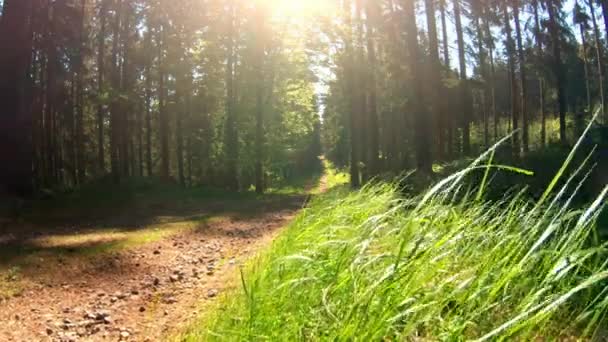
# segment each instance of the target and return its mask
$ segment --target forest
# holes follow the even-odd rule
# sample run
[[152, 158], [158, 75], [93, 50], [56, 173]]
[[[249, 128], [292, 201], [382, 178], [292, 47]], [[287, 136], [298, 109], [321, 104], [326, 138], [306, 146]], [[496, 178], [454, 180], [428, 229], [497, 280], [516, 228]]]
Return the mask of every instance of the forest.
[[608, 0], [0, 0], [0, 341], [131, 341], [528, 340], [603, 340], [608, 338], [608, 214], [608, 111], [606, 107], [608, 59]]

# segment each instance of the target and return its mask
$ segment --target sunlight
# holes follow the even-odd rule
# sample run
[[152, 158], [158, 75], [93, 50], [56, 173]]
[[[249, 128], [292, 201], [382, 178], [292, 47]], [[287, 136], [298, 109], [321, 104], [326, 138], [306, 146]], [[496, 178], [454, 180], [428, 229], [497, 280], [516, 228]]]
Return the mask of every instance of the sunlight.
[[331, 10], [332, 5], [332, 1], [322, 0], [268, 0], [271, 7], [276, 18], [285, 19], [291, 19], [306, 18], [308, 17], [326, 14]]

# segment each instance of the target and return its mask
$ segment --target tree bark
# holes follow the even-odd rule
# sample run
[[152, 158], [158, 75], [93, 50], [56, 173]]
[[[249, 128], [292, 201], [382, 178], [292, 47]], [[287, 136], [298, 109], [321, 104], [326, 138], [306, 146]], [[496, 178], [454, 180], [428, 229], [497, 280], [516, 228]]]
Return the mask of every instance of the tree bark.
[[[506, 39], [507, 61], [509, 73], [510, 95], [511, 124], [510, 131], [517, 131], [519, 127], [518, 95], [515, 71], [515, 43], [513, 40], [509, 14], [507, 4], [503, 2], [502, 5], [504, 24], [506, 35]], [[520, 151], [519, 132], [514, 132], [512, 140], [512, 151], [515, 156], [519, 155]]]
[[86, 6], [87, 0], [81, 0], [80, 18], [79, 47], [77, 67], [76, 112], [75, 143], [76, 154], [75, 167], [77, 170], [77, 183], [81, 183], [84, 182], [86, 172], [85, 157], [86, 147], [84, 139], [84, 77], [85, 70], [84, 65], [84, 56], [86, 49], [86, 28], [85, 24], [86, 10]]
[[444, 96], [442, 91], [441, 78], [441, 63], [439, 57], [439, 51], [434, 2], [436, 0], [425, 0], [425, 9], [429, 42], [430, 60], [429, 69], [430, 85], [431, 89], [429, 94], [431, 98], [435, 98], [431, 105], [432, 113], [433, 125], [436, 135], [435, 152], [437, 160], [441, 160], [445, 157], [443, 155], [444, 149], [444, 139], [443, 118], [445, 114], [441, 103]]
[[586, 109], [591, 111], [592, 106], [590, 90], [590, 79], [588, 62], [587, 53], [587, 44], [585, 34], [585, 30], [584, 23], [579, 23], [579, 30], [581, 37], [581, 41], [582, 55], [584, 70], [585, 83], [586, 99]]
[[[539, 95], [539, 110], [541, 118], [541, 146], [544, 148], [546, 144], [546, 117], [544, 99], [544, 80], [543, 76], [539, 70], [537, 77], [538, 77]], [[543, 45], [539, 15], [539, 5], [538, 0], [533, 0], [532, 3], [533, 9], [534, 23], [535, 27], [534, 32], [537, 49], [537, 57], [542, 61], [543, 55]]]
[[132, 92], [135, 82], [133, 63], [131, 60], [132, 32], [132, 22], [134, 14], [133, 0], [123, 0], [123, 16], [121, 21], [122, 25], [121, 37], [122, 53], [122, 60], [119, 64], [122, 68], [122, 77], [120, 85], [119, 114], [120, 129], [119, 132], [119, 150], [121, 173], [124, 176], [131, 176], [134, 172], [132, 137], [132, 120], [131, 120], [133, 109], [131, 98], [134, 97]]
[[[596, 53], [597, 63], [598, 81], [600, 97], [600, 102], [604, 119], [604, 123], [608, 125], [608, 111], [605, 107], [605, 101], [604, 78], [604, 67], [603, 58], [602, 47], [600, 39], [600, 34], [595, 14], [595, 9], [591, 1], [592, 0], [587, 0], [591, 15], [592, 22], [594, 33], [594, 45]], [[591, 110], [591, 107], [588, 108]]]
[[352, 93], [356, 102], [355, 108], [357, 112], [356, 116], [357, 120], [357, 130], [354, 136], [358, 139], [359, 151], [359, 160], [363, 163], [364, 167], [360, 170], [362, 183], [366, 183], [370, 178], [370, 170], [368, 162], [368, 154], [369, 150], [368, 137], [368, 105], [366, 96], [367, 80], [365, 49], [364, 28], [362, 15], [363, 9], [363, 0], [355, 0], [356, 22], [356, 32], [355, 43], [353, 44], [354, 52], [355, 65], [360, 66], [353, 69], [354, 82], [354, 93]]
[[494, 45], [494, 39], [490, 27], [490, 21], [487, 10], [486, 11], [484, 17], [484, 27], [489, 54], [490, 68], [489, 82], [490, 94], [490, 115], [493, 120], [493, 134], [494, 142], [498, 141], [498, 121], [499, 121], [497, 109], [496, 98], [496, 72], [495, 68]]
[[379, 174], [380, 170], [379, 149], [379, 129], [377, 103], [377, 88], [376, 73], [377, 61], [375, 41], [375, 24], [377, 7], [374, 7], [373, 1], [367, 0], [365, 4], [366, 18], [365, 24], [366, 24], [367, 61], [369, 66], [368, 70], [367, 85], [367, 108], [368, 144], [367, 162], [370, 176], [373, 177]]
[[483, 5], [480, 0], [473, 1], [472, 10], [474, 24], [477, 37], [478, 59], [478, 66], [483, 83], [481, 98], [480, 100], [483, 119], [483, 129], [484, 145], [486, 149], [489, 148], [489, 133], [488, 110], [488, 99], [489, 95], [488, 86], [489, 82], [487, 68], [487, 57], [486, 50], [484, 46], [484, 35], [485, 33], [481, 25], [481, 19], [484, 13]]
[[235, 102], [235, 65], [236, 61], [235, 54], [235, 44], [236, 30], [235, 25], [236, 17], [235, 13], [236, 9], [234, 1], [232, 0], [228, 8], [229, 14], [229, 26], [227, 34], [227, 54], [226, 77], [226, 117], [224, 137], [224, 148], [226, 172], [226, 184], [229, 189], [234, 190], [238, 190], [238, 135]]
[[102, 97], [105, 91], [104, 83], [105, 65], [105, 50], [106, 28], [108, 5], [108, 0], [101, 0], [101, 6], [99, 11], [100, 29], [98, 36], [97, 47], [97, 66], [98, 70], [97, 77], [98, 96], [97, 111], [97, 161], [98, 173], [103, 174], [105, 171], [105, 134], [104, 130], [105, 122], [105, 111], [102, 101]]
[[166, 91], [165, 80], [166, 76], [165, 63], [165, 41], [166, 29], [164, 23], [161, 22], [159, 29], [158, 47], [159, 69], [159, 87], [158, 91], [159, 103], [160, 138], [161, 156], [161, 179], [166, 182], [170, 180], [169, 141], [169, 123], [168, 114], [166, 111]]
[[256, 16], [255, 20], [256, 30], [255, 44], [256, 68], [256, 110], [255, 123], [256, 127], [255, 134], [255, 192], [261, 195], [264, 191], [264, 175], [263, 164], [264, 156], [263, 152], [264, 136], [264, 124], [263, 119], [264, 105], [263, 101], [264, 89], [264, 56], [265, 54], [264, 31], [265, 20], [263, 11], [259, 4], [256, 10]]
[[608, 0], [600, 0], [600, 2], [602, 9], [603, 18], [605, 27], [606, 35], [606, 39], [608, 39]]
[[119, 62], [120, 31], [122, 8], [122, 0], [116, 0], [114, 4], [114, 15], [112, 27], [112, 51], [111, 55], [112, 77], [111, 81], [112, 85], [112, 91], [113, 97], [111, 101], [110, 116], [110, 144], [111, 166], [111, 171], [112, 177], [115, 183], [119, 183], [121, 176], [120, 149], [120, 140], [121, 136], [120, 131], [121, 128], [119, 111], [120, 105], [118, 93], [121, 89], [121, 76]]
[[146, 63], [144, 72], [145, 74], [145, 115], [146, 137], [146, 170], [149, 177], [153, 175], [152, 168], [152, 127], [151, 120], [152, 122], [151, 111], [152, 85], [151, 67], [152, 69], [152, 59], [151, 55], [152, 49], [152, 29], [150, 24], [148, 24], [148, 31], [146, 34], [145, 43], [145, 49], [147, 52]]
[[549, 15], [549, 31], [552, 43], [553, 61], [553, 69], [556, 79], [560, 128], [560, 141], [562, 145], [567, 145], [566, 126], [566, 110], [567, 104], [566, 100], [565, 83], [566, 81], [561, 58], [561, 44], [559, 34], [559, 27], [557, 22], [556, 5], [555, 0], [547, 0], [547, 7]]
[[0, 23], [0, 46], [4, 48], [0, 56], [0, 110], [0, 166], [0, 194], [3, 192], [11, 195], [24, 196], [28, 195], [33, 191], [32, 182], [32, 121], [31, 112], [26, 110], [25, 90], [27, 77], [27, 72], [31, 58], [32, 42], [32, 36], [30, 28], [30, 18], [32, 7], [32, 0], [5, 0], [3, 12]]
[[[450, 106], [448, 96], [444, 96], [442, 101], [443, 109], [442, 119], [443, 121], [443, 128], [446, 132], [445, 143], [446, 152], [448, 156], [452, 157], [454, 153], [453, 138], [453, 134], [454, 128], [452, 116], [448, 115]], [[446, 21], [446, 5], [445, 0], [439, 0], [440, 12], [441, 18], [442, 34], [443, 56], [444, 68], [447, 73], [451, 72], [450, 61], [449, 45]]]
[[427, 174], [432, 174], [431, 138], [430, 119], [423, 102], [423, 91], [422, 86], [425, 78], [423, 72], [420, 49], [418, 42], [418, 31], [415, 20], [412, 20], [415, 16], [414, 2], [410, 0], [403, 1], [403, 12], [405, 23], [406, 43], [409, 54], [408, 63], [412, 76], [412, 106], [415, 117], [415, 138], [417, 167], [418, 171]]
[[183, 127], [183, 121], [185, 109], [185, 90], [182, 85], [181, 92], [176, 91], [176, 104], [179, 104], [176, 113], [176, 153], [178, 170], [178, 174], [179, 182], [182, 187], [185, 187], [184, 158], [184, 150]]
[[525, 58], [522, 41], [521, 24], [519, 14], [519, 6], [520, 8], [519, 0], [513, 0], [513, 12], [516, 32], [517, 50], [519, 63], [520, 79], [520, 106], [522, 117], [522, 134], [523, 152], [528, 154], [529, 148], [529, 122], [527, 108], [527, 88], [525, 64]]
[[[56, 145], [56, 99], [57, 95], [56, 86], [57, 81], [56, 77], [57, 55], [56, 47], [54, 42], [55, 32], [53, 20], [51, 15], [47, 13], [46, 32], [45, 31], [44, 41], [46, 60], [46, 81], [44, 114], [45, 154], [45, 186], [53, 186], [57, 181], [57, 175], [58, 149]], [[50, 12], [52, 4], [48, 0], [46, 10]]]
[[349, 118], [350, 134], [350, 182], [352, 188], [360, 188], [360, 174], [359, 165], [360, 157], [359, 142], [357, 139], [358, 126], [357, 103], [355, 96], [355, 85], [354, 68], [352, 20], [352, 6], [350, 0], [344, 0], [343, 5], [344, 19], [346, 28], [344, 41], [345, 49], [345, 65], [344, 69], [347, 92], [345, 96], [349, 101], [349, 110], [350, 114]]
[[453, 0], [455, 21], [457, 37], [460, 77], [461, 84], [460, 87], [461, 98], [460, 96], [462, 114], [461, 117], [462, 141], [462, 151], [464, 155], [470, 154], [470, 117], [472, 108], [471, 93], [467, 76], [465, 53], [465, 47], [461, 17], [461, 9], [459, 0]]

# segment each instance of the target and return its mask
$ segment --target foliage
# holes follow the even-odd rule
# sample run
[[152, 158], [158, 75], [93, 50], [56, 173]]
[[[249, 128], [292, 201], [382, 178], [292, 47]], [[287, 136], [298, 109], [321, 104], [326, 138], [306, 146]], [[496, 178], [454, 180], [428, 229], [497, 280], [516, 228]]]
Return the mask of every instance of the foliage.
[[[487, 201], [482, 198], [487, 185], [483, 182], [463, 196], [463, 179], [484, 161], [478, 159], [472, 166], [441, 181], [420, 196], [403, 198], [395, 185], [383, 183], [370, 184], [355, 192], [339, 189], [315, 199], [272, 246], [271, 250], [252, 262], [242, 274], [242, 288], [222, 299], [217, 311], [179, 339], [186, 341], [208, 340], [404, 340], [415, 338], [436, 340], [563, 339], [590, 337], [600, 332], [608, 308], [605, 298], [605, 281], [608, 276], [606, 245], [596, 243], [595, 224], [606, 190], [592, 203], [579, 210], [572, 210], [570, 200], [580, 184], [569, 182], [561, 188], [547, 188], [551, 195], [546, 201], [529, 202], [521, 192], [506, 194], [500, 201]], [[556, 180], [566, 175], [557, 173]]]

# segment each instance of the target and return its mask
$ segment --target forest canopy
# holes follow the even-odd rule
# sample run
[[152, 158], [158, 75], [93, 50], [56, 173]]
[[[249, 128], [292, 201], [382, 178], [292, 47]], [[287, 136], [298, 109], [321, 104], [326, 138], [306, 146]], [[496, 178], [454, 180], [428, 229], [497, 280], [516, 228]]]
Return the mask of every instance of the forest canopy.
[[538, 0], [517, 1], [475, 0], [376, 1], [366, 0], [298, 1], [276, 0], [189, 0], [185, 1], [143, 0], [4, 0], [0, 28], [1, 45], [11, 47], [1, 57], [3, 153], [4, 193], [30, 193], [35, 190], [74, 186], [109, 175], [116, 182], [132, 176], [153, 176], [187, 185], [205, 184], [241, 190], [255, 187], [259, 191], [319, 167], [316, 157], [323, 153], [339, 166], [349, 165], [353, 187], [380, 174], [396, 174], [413, 168], [429, 175], [434, 164], [476, 155], [513, 131], [508, 154], [519, 157], [554, 144], [564, 147], [573, 143], [596, 106], [604, 112], [606, 39], [608, 8], [604, 0]]

